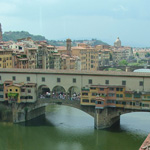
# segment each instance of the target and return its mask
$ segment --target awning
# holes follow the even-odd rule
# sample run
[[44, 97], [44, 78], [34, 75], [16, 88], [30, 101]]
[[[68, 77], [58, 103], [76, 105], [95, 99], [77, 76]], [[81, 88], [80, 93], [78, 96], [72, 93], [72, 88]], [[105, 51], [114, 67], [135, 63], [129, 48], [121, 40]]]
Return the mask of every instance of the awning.
[[18, 93], [8, 93], [8, 96], [11, 97], [11, 96], [16, 97], [18, 96]]

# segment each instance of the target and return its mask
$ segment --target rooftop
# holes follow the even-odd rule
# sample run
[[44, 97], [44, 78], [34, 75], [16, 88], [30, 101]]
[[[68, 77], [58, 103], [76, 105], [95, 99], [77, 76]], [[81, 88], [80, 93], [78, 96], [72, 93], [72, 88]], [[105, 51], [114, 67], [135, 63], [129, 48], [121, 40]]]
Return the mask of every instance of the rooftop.
[[12, 73], [25, 74], [55, 74], [76, 75], [82, 75], [99, 76], [116, 76], [133, 77], [149, 77], [150, 79], [150, 73], [146, 72], [124, 72], [108, 71], [87, 71], [83, 70], [85, 71], [71, 70], [58, 70], [50, 69], [46, 70], [42, 69], [22, 69], [12, 68], [13, 69], [6, 68], [2, 69], [4, 68], [0, 69], [0, 73], [10, 73], [8, 74]]

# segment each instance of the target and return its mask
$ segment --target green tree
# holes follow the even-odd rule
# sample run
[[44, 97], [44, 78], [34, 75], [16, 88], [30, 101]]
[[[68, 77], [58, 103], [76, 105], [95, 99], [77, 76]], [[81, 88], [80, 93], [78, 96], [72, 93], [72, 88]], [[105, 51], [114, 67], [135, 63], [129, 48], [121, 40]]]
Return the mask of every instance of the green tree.
[[145, 55], [145, 57], [150, 57], [150, 53], [148, 51]]
[[121, 60], [121, 62], [120, 60], [118, 64], [121, 66], [127, 66], [128, 64], [129, 63], [125, 60]]
[[139, 57], [139, 53], [137, 52], [136, 51], [136, 56]]

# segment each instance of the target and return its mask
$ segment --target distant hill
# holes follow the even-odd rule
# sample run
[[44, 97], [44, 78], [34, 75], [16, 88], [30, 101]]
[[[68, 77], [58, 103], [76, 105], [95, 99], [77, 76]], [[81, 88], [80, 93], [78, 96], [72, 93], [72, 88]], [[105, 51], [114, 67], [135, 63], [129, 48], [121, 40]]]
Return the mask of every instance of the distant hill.
[[[13, 41], [17, 41], [17, 39], [20, 39], [30, 37], [35, 41], [47, 41], [50, 45], [59, 46], [66, 46], [66, 41], [64, 40], [49, 40], [44, 37], [45, 36], [37, 35], [33, 35], [26, 31], [11, 31], [7, 32], [4, 32], [3, 37], [3, 41], [8, 41], [12, 40]], [[88, 44], [92, 46], [99, 45], [108, 45], [108, 44], [100, 40], [94, 39], [90, 40], [73, 40], [72, 42], [72, 46], [77, 46], [78, 43], [84, 43]]]
[[33, 40], [38, 41], [42, 41], [47, 39], [43, 36], [39, 35], [33, 35], [28, 32], [24, 31], [10, 31], [8, 32], [4, 32], [3, 37], [3, 41], [8, 41], [12, 40], [13, 41], [17, 41], [17, 39], [23, 39], [21, 38], [31, 37]]

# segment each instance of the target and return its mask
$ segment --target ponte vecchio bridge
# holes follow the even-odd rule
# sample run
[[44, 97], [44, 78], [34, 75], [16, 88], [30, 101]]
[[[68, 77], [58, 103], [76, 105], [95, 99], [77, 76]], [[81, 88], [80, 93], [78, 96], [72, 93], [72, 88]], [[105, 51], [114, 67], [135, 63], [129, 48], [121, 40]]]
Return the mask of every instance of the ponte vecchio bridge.
[[[150, 111], [150, 74], [148, 73], [119, 72], [111, 72], [103, 71], [91, 72], [87, 71], [57, 70], [45, 70], [31, 69], [33, 70], [25, 69], [0, 69], [0, 102], [15, 102], [15, 105], [20, 105], [22, 109], [24, 105], [32, 105], [32, 111], [43, 106], [42, 104], [47, 103], [54, 103], [62, 104], [78, 108], [88, 113], [94, 117], [95, 121], [95, 128], [100, 129], [107, 128], [111, 126], [115, 123], [120, 119], [120, 115], [125, 113], [139, 111]], [[20, 115], [15, 115], [15, 120], [19, 121]], [[33, 117], [29, 117], [29, 120], [37, 116], [34, 113]], [[39, 115], [41, 114], [39, 111]]]

